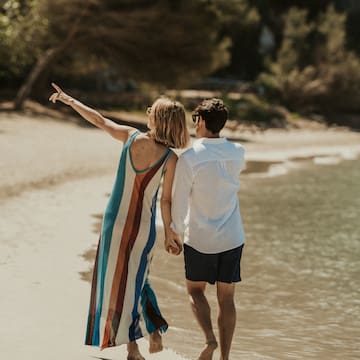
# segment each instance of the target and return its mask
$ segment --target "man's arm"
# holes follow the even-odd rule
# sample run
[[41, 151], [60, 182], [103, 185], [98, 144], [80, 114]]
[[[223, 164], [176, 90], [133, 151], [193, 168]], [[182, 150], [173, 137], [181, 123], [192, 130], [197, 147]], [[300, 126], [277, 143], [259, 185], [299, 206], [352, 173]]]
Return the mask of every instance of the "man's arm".
[[188, 211], [188, 207], [189, 199], [191, 193], [193, 176], [191, 168], [188, 163], [184, 157], [180, 155], [176, 165], [173, 187], [172, 192], [172, 211], [171, 209], [172, 218], [171, 229], [176, 233], [183, 233], [185, 229], [185, 225], [184, 221]]

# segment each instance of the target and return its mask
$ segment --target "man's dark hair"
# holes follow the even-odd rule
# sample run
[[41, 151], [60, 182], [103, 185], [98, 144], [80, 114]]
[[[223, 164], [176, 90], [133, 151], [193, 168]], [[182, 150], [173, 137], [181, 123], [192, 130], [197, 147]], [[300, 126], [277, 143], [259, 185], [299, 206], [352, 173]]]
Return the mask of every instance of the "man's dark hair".
[[217, 98], [208, 99], [204, 100], [195, 108], [194, 112], [200, 115], [205, 122], [206, 129], [210, 131], [215, 134], [220, 132], [220, 131], [224, 126], [227, 120], [228, 116], [228, 111], [222, 100]]

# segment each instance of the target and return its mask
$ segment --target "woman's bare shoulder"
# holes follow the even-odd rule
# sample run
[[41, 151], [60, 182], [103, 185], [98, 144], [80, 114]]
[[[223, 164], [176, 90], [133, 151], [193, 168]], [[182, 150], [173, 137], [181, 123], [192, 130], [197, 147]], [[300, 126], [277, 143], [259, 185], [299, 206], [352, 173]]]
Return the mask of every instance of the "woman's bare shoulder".
[[141, 145], [142, 146], [151, 145], [151, 141], [146, 134], [146, 133], [139, 132], [139, 133], [135, 138], [133, 142], [134, 145], [137, 146]]
[[169, 157], [167, 161], [167, 166], [174, 168], [175, 168], [178, 158], [177, 154], [173, 151], [171, 149]]

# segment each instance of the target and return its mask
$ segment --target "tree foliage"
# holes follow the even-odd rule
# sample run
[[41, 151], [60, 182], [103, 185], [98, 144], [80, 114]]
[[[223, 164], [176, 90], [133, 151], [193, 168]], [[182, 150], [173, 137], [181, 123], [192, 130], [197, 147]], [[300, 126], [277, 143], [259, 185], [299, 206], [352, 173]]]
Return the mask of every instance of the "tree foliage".
[[[65, 84], [82, 80], [90, 74], [110, 74], [117, 78], [128, 78], [154, 84], [178, 87], [185, 86], [211, 74], [251, 80], [266, 68], [266, 72], [259, 77], [259, 82], [266, 90], [266, 94], [295, 109], [319, 110], [325, 109], [346, 107], [351, 110], [358, 108], [359, 66], [358, 56], [348, 49], [354, 49], [359, 53], [360, 47], [357, 40], [360, 7], [355, 1], [339, 0], [321, 0], [314, 2], [303, 0], [285, 1], [263, 0], [57, 0], [0, 0], [0, 86], [21, 86], [16, 103], [21, 104], [35, 86], [43, 94], [42, 84], [48, 84], [48, 77], [64, 79]], [[259, 50], [259, 38], [265, 26], [275, 37], [275, 48], [265, 57]], [[338, 9], [346, 10], [348, 17]]]
[[245, 80], [250, 80], [254, 78], [262, 65], [262, 57], [258, 50], [258, 46], [261, 29], [261, 19], [258, 11], [249, 0], [223, 0], [217, 3], [217, 13], [219, 18], [222, 19], [221, 34], [225, 35], [231, 39], [232, 46], [230, 50], [231, 56], [229, 64], [226, 68], [220, 70], [218, 74], [227, 76], [232, 75]]
[[33, 46], [28, 45], [30, 39], [35, 39], [39, 37], [34, 34], [45, 29], [40, 27], [41, 21], [35, 12], [31, 12], [36, 8], [36, 0], [27, 1], [13, 0], [7, 0], [2, 3], [0, 14], [0, 70], [1, 68], [0, 77], [3, 79], [10, 79], [19, 75], [24, 71], [29, 63], [35, 60], [37, 44], [33, 42]]
[[228, 62], [230, 41], [226, 36], [218, 34], [223, 21], [220, 14], [226, 3], [222, 0], [210, 1], [197, 0], [197, 1], [184, 0], [177, 2], [162, 0], [154, 0], [150, 1], [138, 0], [131, 1], [127, 0], [32, 0], [25, 6], [21, 0], [7, 0], [2, 10], [2, 17], [9, 20], [6, 26], [7, 33], [6, 42], [8, 47], [2, 46], [2, 51], [11, 49], [11, 63], [15, 70], [20, 73], [32, 68], [27, 81], [18, 95], [22, 101], [42, 73], [60, 59], [66, 59], [66, 66], [71, 67], [73, 61], [81, 59], [85, 66], [89, 57], [108, 67], [116, 70], [119, 75], [169, 85], [183, 84], [210, 73]]
[[346, 37], [345, 28], [346, 16], [336, 11], [333, 6], [329, 6], [325, 12], [320, 14], [316, 21], [309, 21], [307, 17], [307, 10], [292, 8], [286, 16], [283, 40], [275, 61], [269, 64], [268, 72], [260, 75], [259, 82], [264, 88], [268, 96], [279, 98], [286, 105], [298, 111], [322, 111], [359, 110], [360, 82], [360, 60], [354, 53], [346, 49]]

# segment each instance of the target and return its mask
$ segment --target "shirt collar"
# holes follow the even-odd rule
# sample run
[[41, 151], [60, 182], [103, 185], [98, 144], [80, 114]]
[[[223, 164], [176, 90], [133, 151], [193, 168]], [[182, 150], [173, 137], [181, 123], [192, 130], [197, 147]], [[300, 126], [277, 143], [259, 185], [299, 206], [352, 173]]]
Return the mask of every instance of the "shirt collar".
[[216, 138], [212, 138], [204, 137], [203, 138], [199, 138], [195, 140], [196, 143], [205, 144], [221, 144], [227, 141], [227, 139], [223, 137]]

